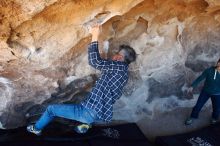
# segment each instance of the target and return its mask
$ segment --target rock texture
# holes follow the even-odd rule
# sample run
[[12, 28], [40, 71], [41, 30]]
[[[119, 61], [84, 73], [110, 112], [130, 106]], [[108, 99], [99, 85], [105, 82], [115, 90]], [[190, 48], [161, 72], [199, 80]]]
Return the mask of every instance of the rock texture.
[[[137, 61], [130, 66], [130, 79], [127, 85], [124, 89], [124, 95], [116, 104], [114, 110], [114, 120], [140, 121], [145, 117], [153, 119], [157, 113], [169, 112], [178, 108], [192, 107], [196, 100], [196, 94], [194, 99], [185, 93], [186, 87], [206, 68], [215, 64], [220, 55], [220, 45], [219, 41], [220, 37], [220, 2], [213, 0], [95, 0], [48, 0], [44, 1], [30, 0], [0, 0], [0, 91], [0, 120], [2, 128], [11, 128], [21, 126], [27, 124], [30, 113], [41, 111], [42, 105], [46, 105], [51, 102], [52, 96], [59, 94], [73, 86], [75, 90], [74, 81], [82, 81], [83, 86], [90, 87], [93, 85], [93, 80], [84, 79], [91, 74], [99, 75], [99, 72], [93, 69], [88, 65], [87, 58], [87, 46], [91, 39], [89, 32], [89, 27], [96, 22], [102, 24], [102, 34], [100, 38], [100, 48], [103, 49], [102, 53], [103, 57], [109, 57], [116, 52], [119, 44], [127, 44], [132, 46], [136, 51], [138, 55]], [[104, 42], [109, 41], [110, 50], [105, 55]], [[80, 93], [84, 93], [89, 90], [83, 87]], [[75, 94], [68, 94], [71, 99], [76, 98]], [[67, 99], [55, 101], [58, 102], [63, 102]], [[198, 88], [195, 93], [200, 92]]]

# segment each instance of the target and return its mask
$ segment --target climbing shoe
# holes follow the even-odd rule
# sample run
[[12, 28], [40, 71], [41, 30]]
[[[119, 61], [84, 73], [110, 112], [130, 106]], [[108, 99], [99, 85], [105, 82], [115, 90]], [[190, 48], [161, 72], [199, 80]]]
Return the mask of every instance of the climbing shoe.
[[41, 135], [41, 130], [37, 130], [34, 125], [30, 125], [28, 126], [27, 127], [27, 131], [34, 134], [38, 136]]
[[213, 118], [212, 118], [210, 122], [212, 124], [216, 124], [217, 122], [217, 120]]
[[190, 118], [192, 117], [188, 118], [185, 122], [185, 125], [192, 125], [192, 124], [194, 120], [194, 118]]
[[73, 129], [77, 132], [77, 133], [82, 134], [86, 133], [91, 127], [90, 125], [86, 124], [82, 124], [77, 126]]

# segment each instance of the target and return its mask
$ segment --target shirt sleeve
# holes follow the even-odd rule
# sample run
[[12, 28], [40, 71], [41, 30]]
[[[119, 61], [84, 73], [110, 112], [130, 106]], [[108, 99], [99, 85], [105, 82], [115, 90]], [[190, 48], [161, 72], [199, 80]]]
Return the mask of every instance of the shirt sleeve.
[[98, 46], [98, 41], [93, 41], [95, 42], [90, 43], [88, 49], [88, 57], [89, 65], [90, 65], [95, 68], [99, 70], [101, 70], [108, 69], [111, 63], [112, 62], [101, 58], [99, 53]]
[[200, 82], [204, 80], [207, 76], [208, 72], [209, 69], [206, 69], [196, 80], [195, 79], [191, 85], [193, 88], [197, 87]]
[[120, 93], [116, 93], [112, 95], [112, 97], [114, 102], [113, 105], [117, 99], [118, 100], [122, 95], [122, 92], [118, 92]]

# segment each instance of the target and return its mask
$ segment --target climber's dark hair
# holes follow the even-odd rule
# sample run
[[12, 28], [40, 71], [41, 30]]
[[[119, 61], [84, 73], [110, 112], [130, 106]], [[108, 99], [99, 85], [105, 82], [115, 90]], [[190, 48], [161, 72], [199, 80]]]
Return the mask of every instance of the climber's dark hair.
[[124, 60], [127, 64], [131, 64], [130, 63], [135, 61], [136, 59], [136, 54], [135, 50], [131, 47], [127, 45], [123, 45], [125, 44], [121, 45], [120, 44], [119, 51], [124, 50], [125, 52]]

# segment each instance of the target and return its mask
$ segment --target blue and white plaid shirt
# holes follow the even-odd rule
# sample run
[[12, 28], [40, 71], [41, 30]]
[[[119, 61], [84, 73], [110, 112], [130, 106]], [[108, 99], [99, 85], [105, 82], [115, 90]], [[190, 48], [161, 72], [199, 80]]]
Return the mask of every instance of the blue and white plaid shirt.
[[88, 50], [88, 54], [89, 64], [93, 67], [99, 70], [101, 70], [101, 75], [100, 79], [96, 82], [95, 86], [90, 93], [85, 101], [82, 102], [82, 105], [88, 109], [90, 109], [96, 112], [98, 118], [103, 121], [108, 122], [110, 122], [112, 118], [113, 114], [113, 105], [118, 98], [122, 95], [122, 90], [126, 83], [127, 83], [128, 77], [128, 66], [129, 65], [124, 62], [118, 61], [114, 61], [101, 59], [98, 48], [98, 43], [97, 41], [90, 43]]

